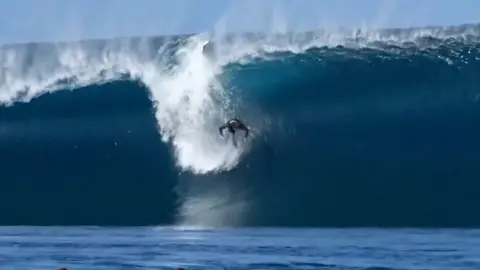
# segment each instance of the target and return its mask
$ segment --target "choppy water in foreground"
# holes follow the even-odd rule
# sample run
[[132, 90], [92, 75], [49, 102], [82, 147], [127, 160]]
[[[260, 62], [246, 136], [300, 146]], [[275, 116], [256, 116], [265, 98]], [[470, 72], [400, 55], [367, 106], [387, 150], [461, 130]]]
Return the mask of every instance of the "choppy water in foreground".
[[175, 269], [180, 266], [189, 269], [344, 269], [352, 270], [371, 269], [394, 270], [433, 269], [445, 270], [450, 269], [480, 269], [480, 230], [427, 230], [405, 229], [400, 230], [376, 229], [276, 229], [272, 228], [256, 229], [228, 229], [222, 230], [180, 229], [171, 227], [115, 228], [85, 227], [1, 227], [0, 232], [0, 266], [1, 270], [20, 269], [50, 270], [65, 266], [72, 270], [113, 269]]

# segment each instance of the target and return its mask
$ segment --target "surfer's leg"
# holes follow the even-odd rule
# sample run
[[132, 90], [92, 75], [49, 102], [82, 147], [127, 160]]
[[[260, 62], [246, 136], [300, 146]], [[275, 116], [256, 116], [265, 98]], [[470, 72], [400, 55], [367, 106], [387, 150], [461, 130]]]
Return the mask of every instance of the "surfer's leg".
[[232, 144], [233, 142], [234, 147], [237, 147], [236, 137], [235, 136], [235, 132], [232, 132], [231, 134], [232, 140]]

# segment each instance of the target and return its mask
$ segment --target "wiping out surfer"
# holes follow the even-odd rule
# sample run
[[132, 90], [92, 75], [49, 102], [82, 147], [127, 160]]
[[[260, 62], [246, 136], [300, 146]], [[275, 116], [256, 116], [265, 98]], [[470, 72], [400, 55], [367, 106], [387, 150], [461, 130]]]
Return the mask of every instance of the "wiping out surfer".
[[232, 140], [234, 146], [237, 147], [237, 144], [235, 136], [235, 132], [238, 130], [243, 130], [245, 133], [244, 139], [248, 138], [249, 132], [249, 128], [241, 121], [239, 119], [233, 118], [223, 125], [219, 127], [219, 131], [222, 136], [223, 136], [223, 130], [227, 129], [231, 134]]

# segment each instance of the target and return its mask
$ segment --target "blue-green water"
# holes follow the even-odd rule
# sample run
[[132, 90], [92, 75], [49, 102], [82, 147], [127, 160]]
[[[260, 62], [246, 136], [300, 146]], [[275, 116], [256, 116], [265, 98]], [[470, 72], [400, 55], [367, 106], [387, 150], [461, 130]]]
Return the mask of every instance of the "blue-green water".
[[273, 269], [368, 270], [475, 270], [480, 268], [480, 230], [428, 230], [406, 229], [401, 230], [361, 229], [298, 229], [254, 228], [213, 230], [187, 229], [163, 227], [121, 228], [77, 227], [1, 227], [0, 232], [0, 268], [7, 270], [52, 270], [63, 266], [73, 270], [104, 270], [176, 269], [176, 268], [213, 270], [218, 269]]
[[[480, 26], [470, 25], [441, 29], [399, 29], [388, 32], [362, 33], [332, 41], [327, 32], [299, 33], [270, 37], [239, 35], [226, 40], [196, 36], [87, 41], [57, 44], [53, 43], [4, 46], [0, 48], [0, 165], [0, 225], [103, 225], [126, 226], [173, 225], [307, 227], [379, 226], [396, 227], [480, 227], [480, 216], [475, 215], [479, 204], [480, 120]], [[236, 150], [228, 139], [219, 137], [218, 127], [231, 117], [242, 118], [252, 129], [252, 136]]]
[[[171, 269], [184, 266], [188, 269], [320, 269], [373, 270], [480, 269], [479, 232], [467, 229], [480, 227], [478, 211], [480, 182], [480, 25], [465, 25], [438, 29], [402, 29], [329, 33], [324, 31], [269, 36], [240, 34], [224, 37], [202, 35], [86, 41], [66, 43], [18, 44], [0, 47], [0, 225], [18, 227], [0, 227], [0, 269], [55, 269], [61, 266], [77, 269]], [[218, 134], [218, 127], [234, 116], [242, 119], [252, 128], [251, 136], [237, 148]], [[183, 229], [187, 226], [207, 229]]]

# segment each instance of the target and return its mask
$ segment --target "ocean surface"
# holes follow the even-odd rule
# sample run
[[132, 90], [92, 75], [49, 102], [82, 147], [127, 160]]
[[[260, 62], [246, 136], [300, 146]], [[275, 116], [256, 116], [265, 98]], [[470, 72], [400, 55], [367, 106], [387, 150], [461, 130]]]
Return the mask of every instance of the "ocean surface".
[[175, 269], [236, 270], [259, 269], [286, 270], [294, 269], [309, 270], [313, 269], [326, 270], [461, 270], [480, 269], [480, 230], [426, 230], [412, 229], [392, 230], [370, 229], [312, 229], [246, 228], [239, 229], [211, 230], [164, 227], [118, 228], [83, 227], [70, 228], [60, 227], [2, 227], [0, 231], [0, 268], [7, 270], [23, 270], [28, 269], [49, 270], [67, 267], [71, 270], [112, 269], [132, 270]]
[[[52, 269], [60, 261], [79, 269], [154, 269], [155, 265], [195, 264], [214, 269], [223, 265], [239, 269], [279, 269], [292, 265], [297, 269], [478, 269], [477, 232], [468, 231], [479, 227], [480, 183], [480, 25], [473, 24], [439, 28], [364, 30], [342, 29], [280, 34], [202, 34], [165, 37], [140, 37], [48, 43], [6, 44], [0, 46], [0, 220], [2, 269]], [[217, 128], [234, 116], [249, 124], [253, 134], [235, 148], [229, 136], [221, 137]]]

